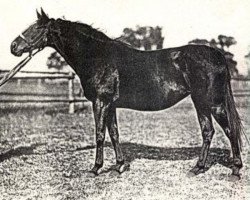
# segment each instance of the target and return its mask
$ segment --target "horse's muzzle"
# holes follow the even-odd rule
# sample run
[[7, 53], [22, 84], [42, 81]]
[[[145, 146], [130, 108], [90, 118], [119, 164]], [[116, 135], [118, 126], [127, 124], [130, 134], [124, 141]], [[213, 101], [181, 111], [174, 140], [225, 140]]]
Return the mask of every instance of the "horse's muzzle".
[[21, 51], [23, 50], [19, 50], [18, 47], [17, 43], [15, 41], [11, 43], [11, 45], [10, 49], [12, 54], [19, 57], [21, 56], [23, 52]]
[[21, 57], [23, 53], [22, 51], [18, 51], [18, 52], [11, 50], [11, 52], [14, 56]]

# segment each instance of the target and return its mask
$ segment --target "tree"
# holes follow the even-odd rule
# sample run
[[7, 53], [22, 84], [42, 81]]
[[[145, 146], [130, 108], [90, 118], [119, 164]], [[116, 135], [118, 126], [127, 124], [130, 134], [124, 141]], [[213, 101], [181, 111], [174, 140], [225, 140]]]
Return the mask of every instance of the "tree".
[[229, 51], [229, 47], [232, 45], [234, 45], [237, 43], [235, 39], [233, 37], [229, 36], [219, 35], [218, 38], [218, 43], [215, 39], [211, 39], [211, 41], [209, 41], [205, 39], [195, 39], [187, 43], [192, 44], [207, 45], [220, 50], [224, 55], [226, 59], [229, 69], [230, 73], [232, 77], [236, 77], [240, 75], [239, 74], [237, 67], [237, 63], [233, 58], [234, 56], [235, 55], [228, 51], [225, 51], [224, 47], [226, 46], [228, 49]]
[[47, 61], [47, 65], [49, 69], [54, 68], [58, 70], [59, 71], [63, 69], [64, 67], [68, 65], [66, 61], [55, 51], [56, 52], [50, 53], [52, 54], [48, 57]]
[[210, 46], [214, 48], [219, 48], [217, 47], [218, 43], [218, 41], [217, 43], [215, 39], [211, 39], [211, 41], [209, 43]]
[[121, 37], [119, 38], [118, 39], [122, 41], [130, 44], [134, 47], [136, 48], [140, 48], [141, 44], [140, 39], [136, 37], [135, 31], [133, 29], [129, 28], [125, 28], [123, 31], [123, 33]]
[[224, 51], [224, 47], [225, 45], [228, 49], [231, 45], [235, 45], [237, 43], [236, 40], [232, 37], [231, 36], [219, 35], [218, 37], [219, 43], [221, 47], [221, 50], [222, 48]]
[[137, 26], [135, 30], [134, 30], [130, 28], [124, 28], [123, 33], [119, 39], [118, 37], [118, 39], [131, 45], [136, 48], [142, 48], [146, 50], [151, 50], [154, 45], [157, 49], [162, 49], [163, 45], [164, 37], [162, 37], [162, 28], [158, 26], [157, 26], [154, 28], [150, 26], [142, 26], [144, 27]]
[[232, 77], [238, 77], [239, 75], [239, 73], [237, 67], [237, 62], [233, 59], [234, 55], [234, 54], [225, 51], [224, 54], [225, 57], [227, 62], [230, 73]]

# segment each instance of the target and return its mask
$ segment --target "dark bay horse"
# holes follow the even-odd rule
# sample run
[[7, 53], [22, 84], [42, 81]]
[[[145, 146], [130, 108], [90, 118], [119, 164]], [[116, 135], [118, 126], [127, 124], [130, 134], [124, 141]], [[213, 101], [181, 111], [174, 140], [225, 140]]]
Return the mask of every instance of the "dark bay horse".
[[128, 45], [109, 37], [88, 25], [80, 23], [50, 18], [41, 9], [41, 13], [36, 12], [39, 19], [12, 42], [11, 51], [14, 55], [19, 56], [26, 52], [32, 53], [34, 49], [41, 49], [48, 46], [53, 48], [60, 53], [80, 78], [86, 98], [93, 103], [93, 109], [96, 128], [96, 157], [95, 164], [91, 172], [98, 175], [103, 164], [103, 150], [106, 126], [115, 150], [117, 165], [117, 171], [121, 173], [129, 167], [125, 162], [120, 146], [116, 114], [116, 108], [128, 108], [143, 111], [153, 111], [162, 110], [172, 106], [190, 94], [198, 115], [203, 141], [202, 147], [198, 162], [191, 172], [198, 174], [205, 171], [205, 165], [210, 145], [214, 132], [212, 121], [212, 115], [230, 140], [233, 156], [232, 174], [239, 177], [239, 171], [242, 166], [242, 162], [240, 152], [242, 143], [241, 139], [242, 127], [232, 94], [229, 71], [223, 53], [211, 47], [200, 45], [188, 45], [180, 47], [153, 51], [142, 51], [134, 49]]

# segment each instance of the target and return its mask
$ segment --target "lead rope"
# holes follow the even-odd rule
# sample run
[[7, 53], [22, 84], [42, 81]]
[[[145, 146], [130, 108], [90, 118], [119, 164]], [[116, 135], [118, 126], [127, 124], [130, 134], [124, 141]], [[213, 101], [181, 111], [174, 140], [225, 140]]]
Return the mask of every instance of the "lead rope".
[[[28, 56], [23, 60], [16, 65], [13, 69], [6, 73], [0, 81], [0, 88], [3, 85], [10, 79], [28, 63], [32, 58], [35, 55], [39, 52], [45, 48], [43, 47], [39, 48], [38, 49], [35, 53], [32, 53], [32, 50], [30, 51]], [[34, 43], [29, 42], [24, 36], [22, 32], [19, 36], [27, 43], [29, 47], [33, 47], [34, 46], [39, 42], [42, 40], [44, 40], [44, 37], [40, 37], [40, 38], [34, 40]], [[43, 36], [47, 34], [48, 32], [47, 28], [46, 31], [42, 34]], [[50, 22], [47, 27], [48, 28], [50, 24]]]
[[33, 56], [42, 50], [43, 50], [43, 48], [39, 48], [36, 52], [32, 54], [32, 52], [30, 52], [28, 56], [20, 62], [11, 70], [5, 74], [4, 75], [2, 79], [0, 81], [0, 88], [3, 85], [10, 79], [19, 71], [31, 60]]

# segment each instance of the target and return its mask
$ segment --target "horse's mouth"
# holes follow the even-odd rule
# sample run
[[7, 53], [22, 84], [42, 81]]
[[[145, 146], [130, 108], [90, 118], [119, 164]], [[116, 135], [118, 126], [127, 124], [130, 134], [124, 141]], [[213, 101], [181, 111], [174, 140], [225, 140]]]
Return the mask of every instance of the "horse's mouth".
[[25, 50], [27, 49], [23, 50], [20, 50], [16, 52], [17, 51], [12, 51], [11, 53], [15, 56], [20, 57], [25, 53], [29, 53], [27, 54], [31, 55], [33, 51], [34, 50], [30, 49]]
[[14, 56], [21, 57], [23, 53], [23, 52], [21, 49], [20, 51], [15, 52], [17, 51], [13, 51], [11, 52]]
[[22, 53], [21, 51], [16, 54], [17, 57], [21, 57], [23, 53], [23, 51]]

